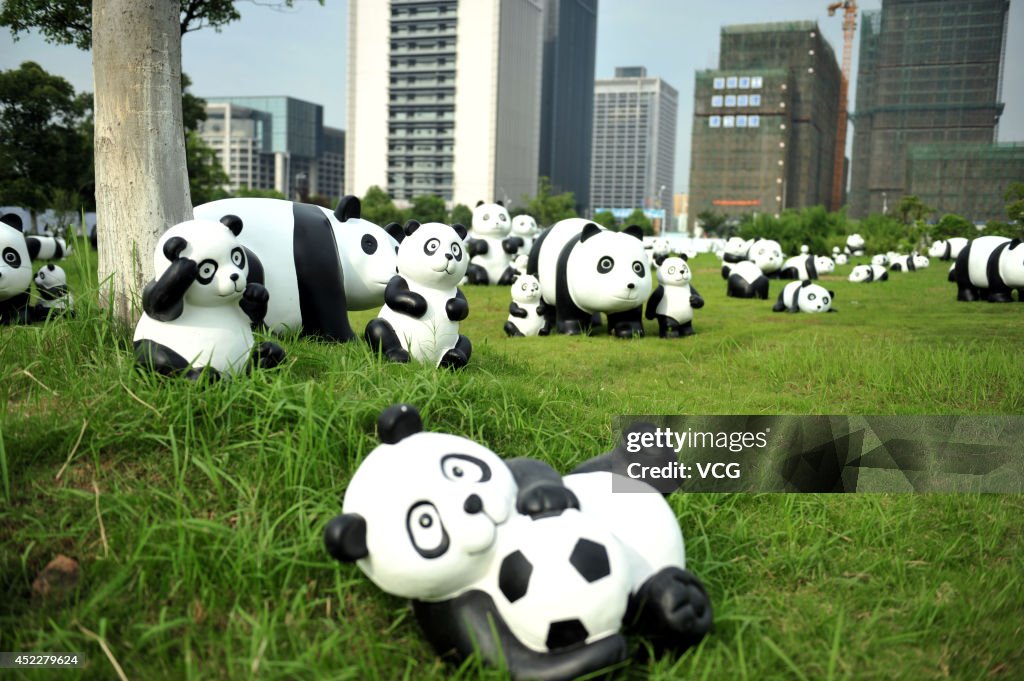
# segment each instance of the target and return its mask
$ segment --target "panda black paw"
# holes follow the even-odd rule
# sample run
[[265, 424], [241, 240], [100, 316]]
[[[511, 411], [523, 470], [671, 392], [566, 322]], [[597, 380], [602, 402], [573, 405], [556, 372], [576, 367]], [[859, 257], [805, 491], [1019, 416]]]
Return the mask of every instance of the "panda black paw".
[[203, 367], [191, 367], [186, 370], [182, 374], [184, 378], [193, 382], [206, 384], [218, 381], [222, 378], [220, 372], [213, 367], [209, 366]]
[[1013, 302], [1012, 295], [1009, 291], [1005, 292], [990, 292], [987, 298], [988, 302], [999, 303], [1006, 303]]
[[661, 642], [679, 650], [696, 645], [711, 630], [713, 619], [712, 607], [704, 586], [697, 577], [687, 570], [676, 567], [667, 567], [650, 577], [637, 592], [634, 613], [639, 630], [650, 636], [660, 638]]
[[570, 508], [580, 509], [578, 497], [566, 486], [555, 483], [541, 482], [532, 486], [525, 490], [521, 490], [517, 500], [517, 510], [521, 513], [529, 516], [534, 519], [560, 515], [563, 510]]
[[696, 334], [692, 326], [692, 322], [688, 322], [685, 324], [680, 326], [679, 331], [679, 335], [682, 337], [686, 337], [691, 336]]
[[642, 337], [645, 335], [642, 325], [636, 322], [621, 322], [617, 324], [611, 330], [617, 338], [626, 339], [630, 339], [636, 337]]
[[270, 369], [276, 367], [284, 361], [286, 354], [283, 348], [273, 342], [267, 341], [256, 346], [254, 354], [257, 366], [263, 369]]
[[557, 322], [557, 330], [559, 334], [566, 335], [584, 335], [584, 330], [579, 320], [573, 319], [569, 319], [567, 320], [562, 320]]
[[468, 363], [468, 356], [458, 348], [452, 348], [443, 355], [439, 363], [439, 367], [454, 369], [464, 368]]
[[503, 327], [505, 332], [507, 336], [512, 337], [523, 337], [524, 335], [511, 321], [507, 321]]

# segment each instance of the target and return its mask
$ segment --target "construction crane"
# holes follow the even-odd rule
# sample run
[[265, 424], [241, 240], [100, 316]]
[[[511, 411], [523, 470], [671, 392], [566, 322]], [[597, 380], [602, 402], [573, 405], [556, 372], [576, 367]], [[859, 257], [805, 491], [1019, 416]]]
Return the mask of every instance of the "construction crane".
[[841, 2], [834, 2], [828, 6], [828, 16], [834, 16], [837, 10], [843, 9], [843, 32], [844, 38], [836, 141], [832, 188], [831, 207], [833, 211], [838, 210], [842, 203], [845, 174], [845, 155], [848, 113], [848, 89], [851, 67], [853, 42], [856, 26], [857, 5], [855, 0], [848, 0]]

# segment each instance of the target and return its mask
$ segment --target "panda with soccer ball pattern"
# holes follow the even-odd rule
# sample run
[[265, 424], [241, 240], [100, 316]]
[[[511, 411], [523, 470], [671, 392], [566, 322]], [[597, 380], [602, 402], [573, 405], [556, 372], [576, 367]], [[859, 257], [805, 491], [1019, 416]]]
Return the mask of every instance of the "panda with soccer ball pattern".
[[455, 435], [425, 432], [418, 411], [406, 404], [389, 406], [377, 420], [382, 443], [363, 460], [344, 494], [343, 513], [329, 522], [324, 535], [328, 553], [341, 562], [354, 562], [381, 590], [411, 599], [417, 621], [438, 653], [461, 660], [478, 651], [489, 665], [505, 665], [514, 679], [572, 679], [623, 661], [628, 647], [620, 631], [625, 620], [661, 645], [683, 648], [696, 644], [711, 628], [712, 608], [701, 582], [685, 568], [685, 550], [677, 519], [661, 495], [641, 481], [621, 478], [620, 483], [642, 486], [647, 493], [613, 493], [613, 471], [601, 467], [602, 456], [582, 465], [587, 470], [562, 477], [544, 462], [523, 458], [504, 461], [484, 446]]

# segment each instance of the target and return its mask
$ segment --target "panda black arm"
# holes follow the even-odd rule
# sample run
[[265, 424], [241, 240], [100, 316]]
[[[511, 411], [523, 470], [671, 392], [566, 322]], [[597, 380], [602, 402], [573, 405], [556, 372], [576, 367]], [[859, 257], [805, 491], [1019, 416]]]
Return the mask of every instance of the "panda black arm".
[[450, 321], [462, 321], [468, 316], [469, 310], [468, 301], [460, 289], [456, 288], [456, 297], [449, 299], [446, 303], [445, 310]]
[[646, 319], [653, 320], [656, 315], [656, 310], [664, 295], [664, 286], [659, 284], [654, 290], [650, 296], [647, 303], [645, 314]]
[[149, 283], [143, 291], [143, 309], [148, 316], [158, 321], [167, 322], [178, 318], [184, 310], [183, 298], [188, 289], [197, 278], [198, 272], [198, 266], [193, 260], [186, 258], [179, 258], [174, 260], [165, 272], [156, 280]]
[[239, 304], [241, 309], [249, 318], [252, 324], [258, 325], [263, 322], [267, 312], [269, 297], [269, 293], [265, 287], [259, 283], [250, 281], [247, 285]]
[[510, 315], [519, 318], [525, 318], [529, 315], [526, 311], [515, 302], [514, 301], [509, 304], [509, 311]]
[[692, 308], [698, 309], [703, 307], [705, 303], [704, 299], [700, 296], [699, 292], [691, 284], [690, 288], [691, 294], [690, 300], [690, 304]]
[[24, 237], [30, 260], [35, 260], [37, 257], [41, 249], [41, 243], [37, 237], [30, 236]]
[[516, 505], [517, 511], [535, 518], [556, 515], [567, 508], [579, 508], [579, 503], [574, 493], [565, 486], [559, 473], [546, 463], [530, 458], [520, 457], [506, 462], [518, 486], [518, 491]]
[[489, 251], [489, 246], [487, 241], [482, 239], [470, 239], [467, 244], [467, 249], [471, 257], [481, 255], [486, 255]]
[[395, 311], [412, 317], [419, 318], [426, 314], [428, 306], [425, 298], [421, 295], [410, 290], [405, 279], [396, 274], [389, 282], [385, 290], [385, 303]]
[[506, 254], [516, 254], [524, 244], [523, 238], [518, 237], [508, 237], [502, 241], [502, 247]]

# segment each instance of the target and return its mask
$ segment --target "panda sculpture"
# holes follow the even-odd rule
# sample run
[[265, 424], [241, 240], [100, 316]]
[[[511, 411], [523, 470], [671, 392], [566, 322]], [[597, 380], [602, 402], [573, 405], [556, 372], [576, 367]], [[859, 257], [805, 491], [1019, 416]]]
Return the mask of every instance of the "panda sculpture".
[[530, 255], [528, 274], [535, 275], [540, 283], [548, 326], [561, 334], [574, 335], [589, 333], [595, 325], [594, 316], [602, 313], [607, 314], [608, 332], [622, 338], [643, 336], [643, 304], [651, 292], [652, 284], [640, 228], [632, 225], [619, 232], [612, 231], [580, 218], [570, 218], [558, 222], [539, 236]]
[[23, 231], [23, 220], [13, 212], [0, 216], [0, 324], [28, 323], [32, 321], [32, 309], [30, 291], [33, 277], [30, 252]]
[[421, 223], [411, 220], [406, 225], [404, 238], [398, 250], [398, 272], [387, 285], [384, 304], [377, 317], [368, 323], [364, 335], [371, 348], [393, 361], [404, 363], [413, 359], [418, 362], [450, 368], [462, 368], [468, 363], [472, 350], [470, 340], [459, 333], [459, 322], [465, 319], [469, 312], [468, 302], [458, 286], [469, 267], [469, 257], [465, 250], [466, 229], [461, 224]]
[[658, 266], [657, 273], [658, 285], [654, 290], [647, 303], [645, 315], [648, 320], [658, 319], [660, 338], [675, 338], [693, 335], [692, 321], [694, 316], [693, 310], [703, 307], [705, 302], [698, 292], [690, 283], [692, 276], [686, 257], [668, 257]]
[[781, 246], [777, 241], [766, 239], [757, 239], [751, 246], [748, 253], [748, 259], [756, 265], [766, 277], [773, 278], [778, 278], [783, 265], [783, 256]]
[[513, 240], [513, 244], [516, 248], [515, 254], [524, 254], [528, 255], [532, 247], [533, 242], [539, 233], [539, 229], [535, 219], [531, 216], [526, 214], [522, 214], [512, 218], [510, 236]]
[[888, 271], [882, 266], [873, 264], [871, 265], [858, 265], [853, 268], [848, 278], [849, 281], [855, 283], [867, 283], [877, 281], [889, 281]]
[[137, 325], [133, 339], [136, 360], [143, 367], [164, 375], [182, 375], [194, 381], [204, 374], [211, 378], [245, 372], [254, 364], [262, 368], [272, 368], [284, 360], [284, 349], [271, 342], [255, 344], [250, 326], [262, 324], [270, 296], [265, 286], [248, 278], [251, 271], [245, 249], [237, 238], [244, 227], [240, 219], [229, 214], [217, 222], [198, 219], [181, 223], [168, 230], [158, 242], [154, 260], [156, 279], [145, 287], [142, 298], [143, 314]]
[[928, 256], [942, 260], [956, 260], [960, 252], [967, 244], [969, 239], [960, 237], [953, 237], [946, 240], [938, 240], [932, 243], [929, 249]]
[[722, 277], [727, 280], [727, 296], [741, 298], [757, 298], [767, 300], [769, 293], [769, 280], [753, 262], [743, 261], [733, 264], [723, 263]]
[[658, 268], [671, 254], [671, 248], [668, 240], [659, 238], [651, 241], [650, 256], [651, 268]]
[[845, 253], [852, 256], [861, 257], [865, 254], [865, 242], [862, 236], [856, 232], [852, 234], [848, 235], [846, 242]]
[[31, 236], [26, 236], [26, 242], [33, 260], [58, 260], [70, 255], [70, 249], [64, 239], [50, 235], [33, 235]]
[[888, 254], [877, 254], [871, 257], [871, 265], [881, 267], [887, 267], [890, 263]]
[[722, 260], [726, 263], [736, 263], [747, 260], [750, 248], [754, 240], [746, 240], [739, 237], [730, 237], [726, 242], [722, 254]]
[[467, 247], [471, 257], [466, 275], [467, 283], [484, 285], [491, 284], [509, 285], [514, 274], [510, 270], [511, 257], [517, 250], [518, 240], [510, 237], [512, 223], [507, 209], [499, 202], [488, 204], [480, 200], [472, 212], [473, 218]]
[[34, 282], [40, 301], [35, 307], [35, 312], [37, 316], [44, 319], [52, 312], [59, 314], [72, 312], [73, 296], [68, 292], [66, 272], [58, 265], [48, 263], [40, 268], [34, 278]]
[[348, 318], [348, 310], [369, 310], [383, 305], [385, 288], [396, 270], [398, 241], [404, 236], [400, 226], [394, 223], [383, 228], [361, 218], [361, 204], [356, 196], [344, 196], [333, 211], [320, 206], [268, 198], [230, 198], [195, 206], [194, 218], [217, 221], [226, 215], [237, 215], [245, 226], [239, 238], [245, 250], [252, 280], [265, 285], [274, 294], [269, 303], [265, 323], [275, 334], [293, 331], [330, 341], [344, 342], [356, 339]]
[[1019, 302], [1024, 302], [1024, 249], [1021, 240], [995, 236], [983, 236], [971, 240], [961, 251], [957, 258], [954, 271], [958, 288], [957, 301], [966, 301], [986, 300], [990, 302], [1012, 302], [1012, 289], [1017, 289]]
[[908, 255], [899, 255], [891, 259], [889, 269], [898, 272], [902, 271], [913, 272], [926, 268], [930, 265], [928, 258], [915, 252]]
[[540, 286], [535, 276], [523, 274], [517, 277], [511, 287], [511, 293], [512, 301], [509, 305], [509, 316], [504, 326], [505, 333], [510, 337], [546, 335], [550, 332], [545, 323], [544, 312], [544, 306], [541, 301]]
[[[695, 644], [711, 629], [712, 607], [700, 580], [686, 569], [684, 541], [675, 515], [661, 495], [641, 481], [618, 476], [607, 469], [561, 476], [544, 461], [522, 458], [504, 461], [485, 446], [455, 435], [425, 432], [418, 412], [410, 405], [392, 405], [378, 416], [379, 445], [363, 459], [345, 491], [342, 512], [327, 524], [324, 535], [326, 549], [338, 562], [354, 562], [376, 586], [393, 595], [410, 599], [420, 629], [438, 653], [459, 662], [478, 651], [486, 664], [505, 667], [513, 679], [568, 680], [620, 663], [628, 654], [621, 630], [625, 620], [665, 647], [685, 648]], [[649, 493], [613, 493], [613, 479], [635, 491]]]
[[832, 257], [836, 265], [846, 265], [848, 262], [848, 255], [840, 250], [838, 246], [832, 248]]
[[819, 278], [819, 274], [827, 274], [834, 271], [834, 263], [831, 258], [824, 256], [801, 255], [792, 257], [786, 260], [779, 272], [779, 279], [798, 280], [814, 280]]
[[774, 313], [783, 311], [811, 313], [830, 312], [835, 312], [831, 305], [834, 299], [834, 293], [817, 284], [813, 283], [809, 280], [791, 282], [785, 286], [773, 308]]

